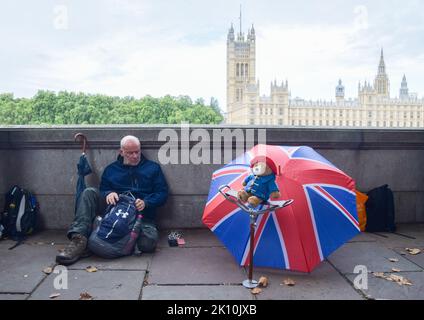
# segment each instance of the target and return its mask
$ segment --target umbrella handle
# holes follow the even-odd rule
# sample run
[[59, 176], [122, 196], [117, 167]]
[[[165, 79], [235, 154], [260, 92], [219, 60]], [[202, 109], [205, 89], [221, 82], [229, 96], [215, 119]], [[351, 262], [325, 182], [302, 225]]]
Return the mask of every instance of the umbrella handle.
[[85, 154], [87, 142], [87, 139], [85, 135], [81, 133], [76, 133], [74, 137], [75, 141], [80, 140], [82, 139], [83, 143], [83, 147], [82, 152]]

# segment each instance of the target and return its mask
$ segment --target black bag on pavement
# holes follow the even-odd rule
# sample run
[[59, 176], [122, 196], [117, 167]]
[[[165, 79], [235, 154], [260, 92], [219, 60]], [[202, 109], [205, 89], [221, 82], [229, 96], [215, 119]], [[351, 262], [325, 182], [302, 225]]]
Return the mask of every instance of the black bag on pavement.
[[366, 227], [366, 232], [392, 232], [396, 231], [395, 222], [394, 199], [392, 190], [386, 184], [379, 187], [372, 189], [367, 194], [369, 198], [366, 203], [367, 222]]
[[14, 187], [10, 189], [5, 198], [5, 205], [4, 210], [1, 216], [1, 222], [4, 228], [4, 235], [18, 242], [18, 244], [24, 240], [26, 236], [32, 234], [36, 228], [38, 209], [38, 205], [35, 196], [27, 190], [15, 185]]

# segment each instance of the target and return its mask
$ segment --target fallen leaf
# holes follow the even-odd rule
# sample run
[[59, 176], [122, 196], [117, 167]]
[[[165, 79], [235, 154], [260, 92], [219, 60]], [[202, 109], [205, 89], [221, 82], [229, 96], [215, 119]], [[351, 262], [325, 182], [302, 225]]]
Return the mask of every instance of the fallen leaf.
[[54, 293], [50, 295], [49, 298], [52, 299], [59, 297], [61, 294], [59, 293]]
[[398, 262], [399, 260], [395, 258], [389, 258], [389, 261], [394, 262]]
[[385, 274], [380, 272], [374, 272], [372, 273], [375, 277], [382, 278], [386, 278]]
[[258, 285], [262, 287], [267, 287], [268, 285], [268, 278], [264, 276], [263, 276], [259, 278]]
[[262, 291], [263, 290], [257, 287], [255, 289], [254, 287], [251, 291], [251, 293], [256, 295], [257, 294], [261, 293]]
[[407, 248], [406, 247], [407, 252], [412, 255], [416, 255], [420, 253], [421, 251], [420, 249], [416, 248], [411, 248], [413, 249]]
[[392, 281], [393, 281], [399, 284], [400, 285], [412, 285], [412, 283], [407, 279], [401, 276], [396, 275], [392, 274], [386, 279]]
[[51, 274], [53, 270], [51, 267], [46, 267], [48, 268], [43, 269], [43, 272], [46, 274]]
[[283, 280], [283, 284], [287, 285], [288, 286], [293, 286], [295, 285], [295, 281], [289, 278]]
[[97, 270], [97, 268], [93, 266], [88, 266], [86, 269], [86, 271], [92, 273], [92, 272], [96, 272]]
[[394, 272], [399, 272], [402, 270], [395, 268], [390, 269]]
[[87, 292], [82, 292], [84, 293], [80, 293], [80, 297], [79, 300], [93, 300], [93, 297]]

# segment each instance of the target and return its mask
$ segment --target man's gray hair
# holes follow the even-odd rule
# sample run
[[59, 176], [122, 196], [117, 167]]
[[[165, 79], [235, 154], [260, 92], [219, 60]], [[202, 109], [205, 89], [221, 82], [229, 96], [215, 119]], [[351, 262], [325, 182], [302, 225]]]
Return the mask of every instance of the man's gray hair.
[[121, 149], [123, 148], [128, 141], [132, 141], [136, 143], [140, 146], [141, 145], [140, 141], [137, 137], [130, 135], [128, 135], [124, 137], [121, 140], [120, 145]]

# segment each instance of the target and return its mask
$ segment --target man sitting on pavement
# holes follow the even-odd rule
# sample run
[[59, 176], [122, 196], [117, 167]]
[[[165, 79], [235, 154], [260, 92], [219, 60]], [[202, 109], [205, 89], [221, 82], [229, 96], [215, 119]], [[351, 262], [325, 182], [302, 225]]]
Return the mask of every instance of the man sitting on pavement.
[[120, 155], [117, 160], [106, 167], [101, 177], [100, 192], [95, 188], [86, 188], [81, 195], [77, 208], [74, 220], [69, 229], [67, 235], [71, 241], [61, 253], [56, 256], [56, 262], [63, 265], [71, 265], [83, 257], [89, 255], [87, 248], [88, 239], [92, 231], [94, 220], [99, 209], [99, 202], [100, 198], [106, 199], [107, 205], [115, 205], [119, 198], [120, 193], [130, 191], [136, 198], [135, 205], [138, 211], [142, 211], [143, 217], [140, 236], [137, 241], [137, 247], [142, 252], [154, 252], [158, 241], [158, 232], [156, 222], [156, 208], [164, 204], [168, 195], [168, 188], [166, 180], [158, 163], [145, 159], [141, 153], [141, 144], [137, 137], [129, 135], [122, 138], [120, 145]]

